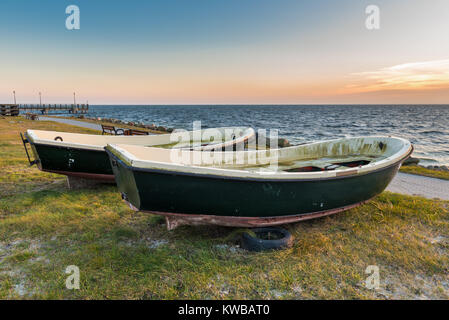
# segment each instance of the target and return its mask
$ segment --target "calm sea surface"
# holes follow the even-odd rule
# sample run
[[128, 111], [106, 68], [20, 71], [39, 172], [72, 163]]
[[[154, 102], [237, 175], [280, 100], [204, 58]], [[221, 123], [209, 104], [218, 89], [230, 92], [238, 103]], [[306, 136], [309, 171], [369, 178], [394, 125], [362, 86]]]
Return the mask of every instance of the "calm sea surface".
[[203, 128], [227, 126], [250, 126], [256, 129], [262, 128], [279, 130], [279, 135], [285, 137], [293, 144], [344, 137], [364, 135], [392, 135], [402, 137], [411, 141], [415, 147], [414, 156], [422, 159], [421, 163], [427, 165], [434, 164], [449, 165], [449, 105], [340, 105], [336, 106], [325, 105], [227, 105], [209, 106], [205, 105], [197, 106], [192, 105], [184, 106], [119, 106], [90, 106], [89, 115], [104, 118], [113, 118], [130, 121], [134, 121], [176, 128], [191, 129], [193, 121], [201, 121]]

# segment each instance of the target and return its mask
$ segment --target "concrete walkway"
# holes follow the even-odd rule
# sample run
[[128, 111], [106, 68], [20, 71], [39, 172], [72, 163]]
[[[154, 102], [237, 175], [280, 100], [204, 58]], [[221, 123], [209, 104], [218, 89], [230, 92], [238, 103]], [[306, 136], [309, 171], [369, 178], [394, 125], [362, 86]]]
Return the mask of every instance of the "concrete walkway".
[[446, 180], [428, 177], [410, 174], [399, 172], [387, 188], [388, 191], [410, 195], [421, 196], [432, 199], [437, 198], [445, 200], [449, 200], [449, 180]]
[[100, 131], [102, 131], [102, 129], [101, 125], [93, 123], [75, 120], [53, 117], [39, 116], [39, 120], [46, 121], [53, 121], [66, 124], [82, 127]]

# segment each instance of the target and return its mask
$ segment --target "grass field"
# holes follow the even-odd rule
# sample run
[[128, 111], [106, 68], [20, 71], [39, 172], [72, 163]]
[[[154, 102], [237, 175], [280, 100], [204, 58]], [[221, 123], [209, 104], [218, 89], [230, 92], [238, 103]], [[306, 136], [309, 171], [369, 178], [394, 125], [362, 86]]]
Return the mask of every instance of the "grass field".
[[[366, 205], [326, 218], [285, 226], [295, 236], [294, 247], [283, 251], [256, 253], [247, 252], [239, 248], [235, 229], [218, 227], [182, 227], [168, 233], [162, 218], [156, 216], [133, 212], [122, 202], [115, 186], [103, 186], [82, 190], [68, 190], [63, 177], [44, 173], [35, 168], [29, 168], [18, 133], [29, 128], [79, 132], [92, 132], [91, 130], [50, 122], [25, 120], [20, 118], [0, 118], [0, 299], [168, 299], [185, 298], [228, 299], [232, 298], [253, 299], [385, 299], [445, 299], [449, 298], [449, 203], [441, 201], [399, 195], [385, 192]], [[66, 289], [66, 267], [74, 264], [80, 268], [80, 290]], [[368, 289], [365, 285], [365, 270], [371, 264], [380, 268], [380, 289]]]
[[449, 171], [443, 171], [430, 169], [419, 166], [414, 165], [410, 165], [408, 166], [402, 166], [400, 170], [401, 172], [419, 175], [425, 176], [442, 179], [449, 180]]

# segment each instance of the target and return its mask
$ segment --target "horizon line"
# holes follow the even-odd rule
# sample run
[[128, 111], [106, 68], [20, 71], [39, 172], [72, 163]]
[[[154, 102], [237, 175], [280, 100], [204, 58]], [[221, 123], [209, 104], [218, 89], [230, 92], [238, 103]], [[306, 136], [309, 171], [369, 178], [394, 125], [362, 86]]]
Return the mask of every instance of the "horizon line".
[[97, 103], [88, 105], [93, 106], [277, 106], [275, 105], [284, 106], [318, 106], [322, 105], [324, 106], [333, 105], [340, 106], [363, 105], [394, 105], [398, 106], [407, 105], [417, 105], [415, 106], [424, 105], [449, 105], [449, 101], [448, 103], [267, 103], [249, 103], [232, 103], [226, 104], [220, 103], [204, 103], [170, 104], [99, 104]]

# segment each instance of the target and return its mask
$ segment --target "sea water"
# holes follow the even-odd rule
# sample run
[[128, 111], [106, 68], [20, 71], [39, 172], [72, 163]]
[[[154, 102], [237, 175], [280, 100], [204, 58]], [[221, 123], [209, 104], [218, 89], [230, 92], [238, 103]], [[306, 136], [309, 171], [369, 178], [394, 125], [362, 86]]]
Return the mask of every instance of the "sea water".
[[405, 138], [411, 141], [415, 148], [414, 156], [421, 158], [421, 164], [428, 165], [449, 165], [449, 105], [179, 105], [173, 106], [157, 105], [145, 106], [123, 105], [96, 105], [89, 108], [89, 116], [118, 119], [192, 130], [193, 121], [201, 121], [203, 128], [230, 126], [250, 126], [256, 129], [277, 129], [280, 136], [285, 137], [293, 144], [347, 137], [366, 135], [391, 135]]

